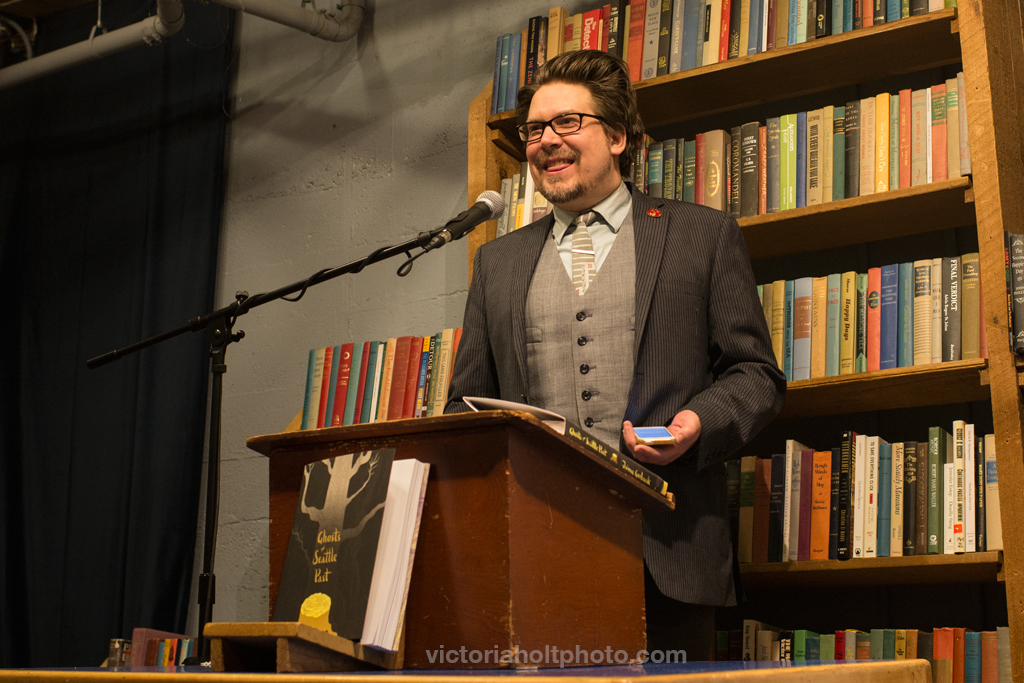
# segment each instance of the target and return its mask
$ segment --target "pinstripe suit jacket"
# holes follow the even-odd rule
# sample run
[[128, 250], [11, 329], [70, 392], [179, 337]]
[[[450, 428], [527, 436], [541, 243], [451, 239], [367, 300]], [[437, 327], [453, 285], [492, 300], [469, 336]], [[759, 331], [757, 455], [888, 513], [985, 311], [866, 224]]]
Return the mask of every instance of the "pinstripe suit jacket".
[[[668, 425], [679, 411], [689, 408], [700, 417], [702, 432], [689, 452], [667, 467], [650, 466], [668, 482], [676, 497], [676, 510], [644, 515], [644, 556], [661, 593], [684, 602], [711, 605], [735, 605], [724, 460], [759, 431], [781, 408], [787, 382], [777, 367], [744, 240], [736, 222], [728, 214], [689, 203], [650, 198], [631, 187], [636, 255], [634, 369], [625, 419], [636, 425]], [[446, 412], [466, 410], [461, 396], [485, 396], [529, 403], [525, 317], [528, 289], [543, 246], [553, 224], [552, 215], [482, 246], [476, 253], [473, 274]]]

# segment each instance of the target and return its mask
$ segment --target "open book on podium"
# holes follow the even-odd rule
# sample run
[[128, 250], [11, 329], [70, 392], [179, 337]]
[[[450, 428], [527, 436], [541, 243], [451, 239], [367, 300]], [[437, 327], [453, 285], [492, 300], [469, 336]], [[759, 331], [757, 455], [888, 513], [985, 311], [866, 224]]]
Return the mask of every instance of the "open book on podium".
[[269, 457], [270, 535], [270, 606], [276, 608], [306, 465], [341, 455], [394, 448], [394, 462], [412, 458], [430, 466], [398, 648], [394, 651], [376, 649], [296, 621], [253, 624], [210, 623], [206, 628], [216, 671], [335, 671], [365, 668], [463, 669], [540, 668], [600, 663], [579, 657], [599, 650], [625, 653], [625, 662], [635, 661], [646, 646], [642, 532], [642, 510], [657, 513], [674, 508], [674, 498], [651, 472], [571, 426], [561, 435], [534, 416], [522, 411], [491, 410], [259, 436], [248, 440], [249, 447]]

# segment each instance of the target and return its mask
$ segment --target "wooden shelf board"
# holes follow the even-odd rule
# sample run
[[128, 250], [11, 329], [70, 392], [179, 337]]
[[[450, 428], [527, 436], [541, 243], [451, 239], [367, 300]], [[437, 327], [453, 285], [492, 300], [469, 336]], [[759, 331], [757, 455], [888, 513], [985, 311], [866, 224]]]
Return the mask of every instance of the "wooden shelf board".
[[636, 83], [639, 111], [648, 130], [692, 119], [905, 73], [956, 63], [961, 60], [959, 35], [955, 31], [956, 10], [952, 8], [787, 47]]
[[987, 368], [987, 359], [975, 359], [836, 376], [809, 380], [792, 381], [788, 385], [786, 399], [779, 418], [787, 418], [881, 410], [984, 400], [990, 399], [989, 387], [980, 383], [980, 372]]
[[756, 260], [812, 251], [973, 224], [975, 220], [974, 205], [966, 202], [965, 191], [972, 187], [969, 176], [943, 181], [746, 218], [739, 220], [752, 260]]
[[1002, 554], [999, 550], [981, 553], [967, 553], [959, 555], [931, 555], [900, 557], [794, 562], [739, 564], [744, 587], [856, 585], [874, 585], [975, 582], [995, 582], [1002, 567]]

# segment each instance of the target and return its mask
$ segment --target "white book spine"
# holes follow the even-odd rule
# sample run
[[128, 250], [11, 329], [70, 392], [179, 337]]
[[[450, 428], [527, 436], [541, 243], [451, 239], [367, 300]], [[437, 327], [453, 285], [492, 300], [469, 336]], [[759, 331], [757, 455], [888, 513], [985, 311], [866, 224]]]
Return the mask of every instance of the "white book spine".
[[905, 459], [904, 444], [898, 443], [892, 445], [892, 457], [890, 497], [890, 542], [889, 557], [903, 556], [903, 519], [905, 503], [903, 496], [904, 463]]
[[865, 472], [866, 478], [864, 528], [864, 548], [863, 557], [876, 557], [878, 524], [877, 506], [879, 462], [879, 447], [880, 439], [876, 436], [868, 436], [867, 440], [867, 459]]
[[791, 492], [793, 467], [792, 449], [789, 443], [787, 443], [786, 456], [786, 470], [784, 484], [785, 489], [784, 493], [783, 510], [782, 556], [783, 561], [788, 561], [790, 550], [790, 534], [792, 507], [792, 490]]
[[720, 50], [720, 38], [722, 14], [722, 0], [711, 0], [710, 5], [711, 5], [710, 28], [708, 32], [708, 39], [705, 44], [705, 65], [716, 64], [719, 62]]
[[865, 474], [867, 458], [866, 447], [866, 436], [858, 435], [855, 440], [855, 450], [853, 530], [852, 557], [857, 558], [864, 557], [864, 523], [866, 474]]
[[659, 44], [659, 36], [661, 9], [661, 0], [646, 0], [646, 15], [641, 80], [647, 80], [653, 78], [657, 75], [657, 63]]
[[[681, 69], [681, 61], [683, 38], [684, 0], [673, 0], [671, 36], [671, 43], [669, 66], [669, 73], [678, 73]], [[628, 26], [623, 32], [624, 42], [628, 42]], [[620, 24], [624, 21], [625, 17], [620, 17]], [[625, 51], [621, 51], [624, 56]]]
[[797, 562], [799, 550], [799, 537], [801, 506], [802, 450], [796, 449], [791, 455], [787, 453], [787, 459], [792, 461], [790, 492], [789, 497], [790, 502], [789, 511], [789, 531], [787, 560]]
[[768, 42], [770, 38], [768, 35], [768, 4], [767, 0], [763, 0], [760, 4], [760, 8], [759, 19], [762, 23], [761, 34], [760, 48], [759, 52], [764, 53], [763, 52], [767, 51]]
[[966, 422], [956, 419], [953, 423], [954, 451], [954, 461], [955, 469], [954, 476], [955, 488], [954, 492], [955, 500], [953, 524], [954, 553], [963, 553], [966, 549], [965, 524], [965, 488], [964, 484], [965, 450], [965, 434]]
[[942, 329], [942, 257], [932, 259], [931, 276], [931, 313], [932, 317], [931, 338], [931, 363], [941, 363]]
[[956, 501], [956, 463], [945, 463], [943, 467], [943, 482], [944, 486], [943, 497], [943, 554], [955, 554], [954, 525]]
[[965, 429], [964, 487], [965, 499], [964, 521], [966, 544], [966, 552], [976, 552], [976, 524], [975, 451], [975, 437], [973, 424], [966, 424]]

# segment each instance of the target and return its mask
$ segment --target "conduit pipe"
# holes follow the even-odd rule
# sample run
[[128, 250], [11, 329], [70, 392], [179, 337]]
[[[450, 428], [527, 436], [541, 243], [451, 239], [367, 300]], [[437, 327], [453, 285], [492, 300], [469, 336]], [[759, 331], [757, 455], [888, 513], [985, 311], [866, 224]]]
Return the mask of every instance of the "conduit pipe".
[[[142, 21], [27, 60], [0, 70], [0, 90], [67, 68], [140, 45], [157, 43], [177, 32], [184, 23], [184, 13], [181, 0], [157, 0], [157, 14]], [[337, 42], [345, 41], [356, 35], [363, 18], [365, 0], [344, 0], [339, 4], [340, 16], [336, 17], [323, 11], [284, 4], [278, 0], [213, 0], [218, 3], [287, 26], [301, 30], [321, 39]]]
[[0, 89], [4, 89], [63, 69], [125, 50], [138, 45], [157, 43], [177, 32], [184, 23], [184, 14], [181, 0], [157, 0], [157, 14], [134, 24], [100, 35], [94, 35], [88, 40], [38, 56], [0, 70]]

